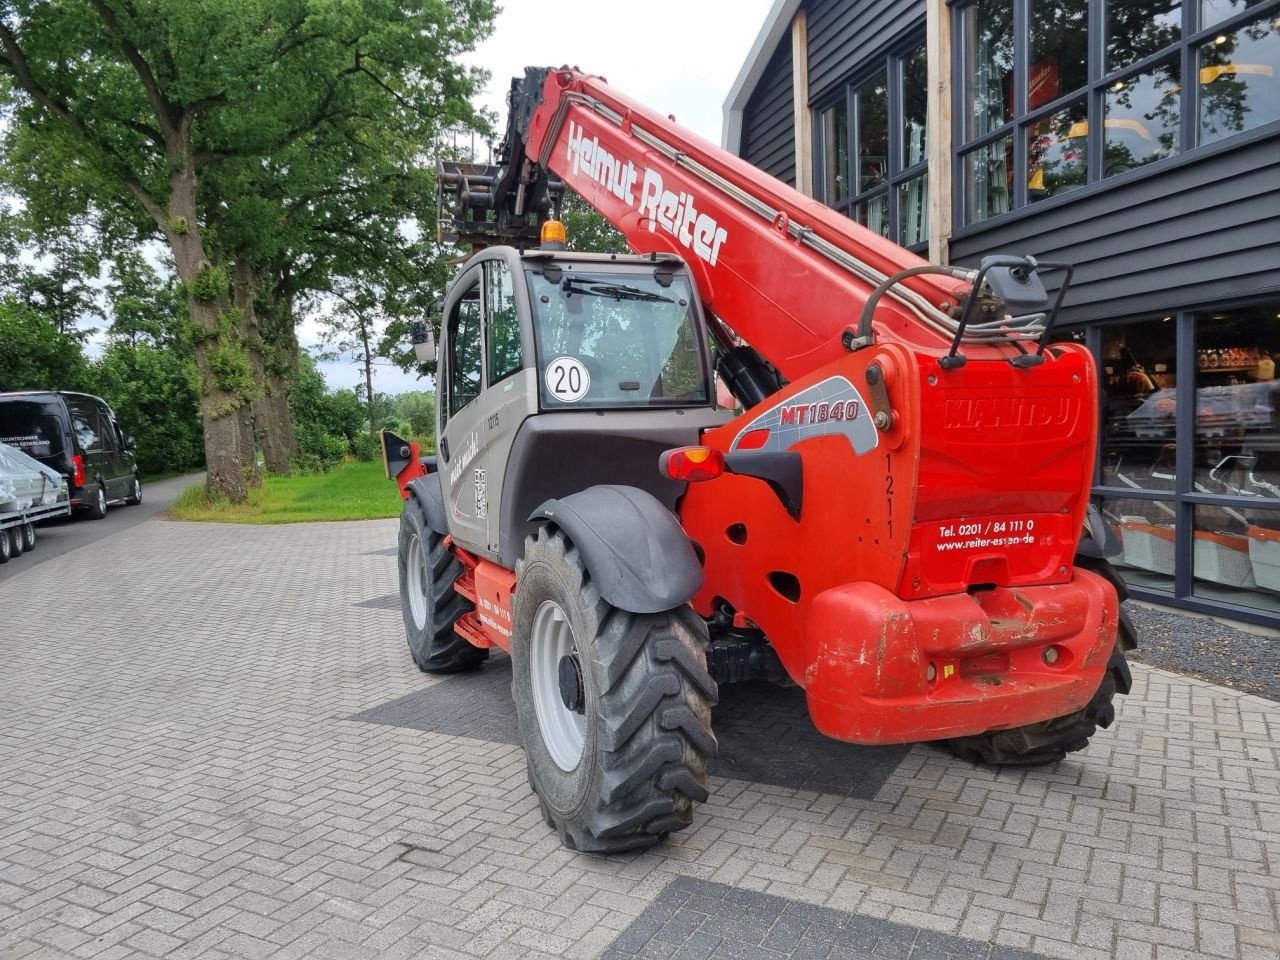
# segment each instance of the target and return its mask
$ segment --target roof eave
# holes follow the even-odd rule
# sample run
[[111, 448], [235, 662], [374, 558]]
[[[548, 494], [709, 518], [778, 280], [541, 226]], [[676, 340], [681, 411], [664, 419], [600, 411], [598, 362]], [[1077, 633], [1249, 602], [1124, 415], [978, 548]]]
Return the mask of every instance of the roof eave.
[[767, 67], [778, 44], [789, 31], [793, 17], [802, 4], [804, 0], [776, 0], [773, 5], [727, 97], [723, 107], [722, 146], [734, 154], [739, 154], [741, 146], [743, 111]]

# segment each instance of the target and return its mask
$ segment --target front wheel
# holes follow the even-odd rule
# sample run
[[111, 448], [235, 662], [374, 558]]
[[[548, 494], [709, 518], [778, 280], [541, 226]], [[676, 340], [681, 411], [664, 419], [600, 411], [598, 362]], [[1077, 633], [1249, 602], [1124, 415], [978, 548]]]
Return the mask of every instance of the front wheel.
[[561, 532], [544, 527], [526, 542], [524, 561], [519, 564], [512, 640], [513, 696], [526, 753], [529, 779], [547, 820], [568, 848], [591, 852], [613, 852], [650, 846], [691, 822], [694, 803], [707, 800], [706, 764], [716, 751], [710, 712], [719, 692], [706, 667], [707, 625], [687, 604], [657, 614], [637, 614], [615, 608], [600, 598], [579, 553]]
[[23, 548], [24, 552], [28, 552], [34, 549], [36, 542], [36, 531], [34, 523], [28, 522], [19, 528], [21, 535]]
[[0, 564], [6, 564], [13, 555], [13, 540], [8, 529], [0, 530]]
[[472, 604], [454, 590], [454, 583], [462, 572], [462, 564], [445, 548], [443, 535], [429, 528], [426, 512], [416, 496], [411, 495], [405, 503], [401, 517], [398, 550], [398, 568], [401, 605], [408, 644], [414, 663], [424, 672], [444, 674], [469, 670], [478, 666], [488, 657], [489, 651], [474, 646], [455, 632], [454, 625], [460, 617], [474, 609]]
[[142, 502], [142, 489], [140, 479], [135, 475], [132, 479], [130, 493], [125, 499], [126, 505], [140, 505]]

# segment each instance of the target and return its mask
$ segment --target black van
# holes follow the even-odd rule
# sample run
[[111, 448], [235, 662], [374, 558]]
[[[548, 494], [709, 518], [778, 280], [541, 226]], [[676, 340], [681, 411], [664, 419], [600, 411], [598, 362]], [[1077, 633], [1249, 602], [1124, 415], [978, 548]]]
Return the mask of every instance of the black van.
[[74, 392], [0, 392], [0, 442], [13, 446], [61, 473], [66, 478], [72, 507], [91, 518], [99, 519], [106, 515], [108, 503], [139, 504], [143, 498], [132, 438], [124, 435], [110, 406], [100, 397]]

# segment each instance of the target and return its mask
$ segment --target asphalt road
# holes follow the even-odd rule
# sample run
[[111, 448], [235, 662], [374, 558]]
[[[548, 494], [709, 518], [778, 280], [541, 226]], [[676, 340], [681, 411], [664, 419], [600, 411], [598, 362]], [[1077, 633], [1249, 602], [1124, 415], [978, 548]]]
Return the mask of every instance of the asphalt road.
[[144, 478], [142, 503], [136, 506], [112, 505], [104, 519], [96, 521], [79, 519], [75, 516], [54, 520], [38, 525], [36, 547], [31, 553], [12, 558], [7, 564], [0, 565], [0, 582], [22, 574], [53, 558], [70, 552], [95, 541], [111, 536], [146, 520], [167, 508], [185, 488], [201, 481], [203, 474], [193, 474], [148, 484]]

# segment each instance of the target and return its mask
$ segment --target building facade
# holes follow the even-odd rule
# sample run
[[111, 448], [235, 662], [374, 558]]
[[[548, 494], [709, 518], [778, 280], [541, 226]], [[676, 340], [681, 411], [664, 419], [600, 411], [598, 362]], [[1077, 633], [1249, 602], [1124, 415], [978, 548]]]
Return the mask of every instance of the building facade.
[[1136, 597], [1280, 627], [1280, 287], [1280, 0], [778, 0], [726, 103], [725, 146], [762, 169], [936, 262], [974, 265], [989, 254], [1010, 253], [1071, 262], [1076, 269], [1057, 334], [1087, 343], [1099, 362], [1102, 418], [1094, 498], [1124, 546], [1117, 563]]

